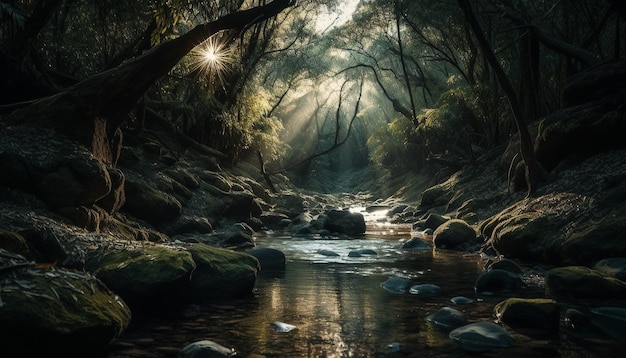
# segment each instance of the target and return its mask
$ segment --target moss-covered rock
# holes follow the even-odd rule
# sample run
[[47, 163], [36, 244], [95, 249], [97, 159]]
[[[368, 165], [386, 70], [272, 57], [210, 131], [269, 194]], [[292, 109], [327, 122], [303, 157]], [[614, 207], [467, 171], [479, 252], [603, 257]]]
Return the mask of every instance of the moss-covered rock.
[[105, 285], [88, 273], [58, 269], [43, 270], [32, 267], [4, 270], [1, 277], [0, 332], [2, 339], [2, 355], [9, 357], [53, 356], [76, 357], [94, 356], [101, 351], [115, 338], [121, 334], [130, 322], [131, 312], [123, 300], [108, 289]]
[[563, 229], [568, 227], [571, 233], [573, 229], [572, 223], [593, 214], [589, 208], [592, 204], [592, 199], [576, 193], [553, 193], [534, 198], [525, 199], [505, 209], [483, 222], [480, 229], [488, 244], [506, 257], [531, 262], [541, 262], [553, 265], [562, 265], [563, 244], [567, 239], [567, 232]]
[[175, 297], [180, 289], [189, 283], [192, 273], [197, 266], [188, 251], [156, 245], [148, 245], [138, 249], [126, 249], [105, 254], [100, 258], [91, 260], [87, 265], [87, 269], [91, 271], [111, 289], [122, 297], [133, 309], [148, 307]]
[[433, 242], [436, 248], [442, 248], [453, 249], [460, 245], [476, 240], [476, 232], [469, 224], [462, 220], [454, 219], [446, 222], [439, 226], [433, 233]]
[[576, 232], [564, 242], [561, 252], [562, 262], [567, 265], [581, 265], [590, 266], [599, 260], [609, 257], [626, 256], [626, 219], [626, 205], [623, 204], [585, 229]]
[[501, 302], [494, 307], [494, 313], [498, 320], [521, 333], [534, 337], [556, 336], [558, 333], [560, 318], [560, 309], [555, 300], [538, 298], [536, 299], [514, 298], [510, 298]]
[[578, 266], [569, 266], [552, 269], [545, 275], [545, 281], [546, 293], [551, 297], [558, 299], [626, 299], [626, 283], [614, 278], [605, 276], [599, 272], [586, 267]]
[[259, 261], [253, 256], [240, 252], [208, 246], [203, 244], [191, 244], [185, 248], [192, 256], [197, 266], [189, 283], [184, 290], [185, 297], [194, 301], [217, 298], [244, 296], [251, 293], [256, 281], [257, 275], [260, 269]]
[[420, 207], [431, 207], [442, 206], [446, 205], [453, 195], [453, 192], [449, 190], [447, 183], [442, 183], [431, 187], [422, 192], [422, 195], [420, 203]]
[[157, 226], [163, 222], [172, 221], [180, 215], [182, 210], [182, 204], [173, 196], [163, 191], [155, 189], [154, 187], [140, 180], [127, 179], [126, 184], [126, 203], [122, 209], [130, 214], [151, 224]]

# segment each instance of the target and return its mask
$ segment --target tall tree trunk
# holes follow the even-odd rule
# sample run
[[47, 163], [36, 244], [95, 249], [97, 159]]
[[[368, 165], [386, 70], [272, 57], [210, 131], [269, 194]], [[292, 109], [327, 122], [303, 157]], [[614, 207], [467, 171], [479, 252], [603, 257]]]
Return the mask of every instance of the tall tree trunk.
[[492, 48], [486, 39], [476, 16], [470, 4], [469, 0], [457, 0], [464, 13], [476, 37], [484, 57], [485, 57], [493, 71], [499, 84], [503, 90], [509, 103], [520, 138], [520, 151], [525, 164], [525, 171], [528, 190], [528, 195], [530, 195], [535, 191], [544, 171], [537, 159], [534, 151], [533, 142], [527, 127], [525, 119], [515, 91], [504, 70], [498, 61]]
[[522, 30], [526, 33], [523, 33], [520, 42], [520, 58], [519, 62], [520, 68], [520, 85], [519, 100], [524, 120], [527, 123], [536, 119], [541, 115], [541, 103], [539, 93], [539, 64], [540, 60], [539, 51], [539, 42], [531, 31]]
[[118, 149], [111, 146], [120, 146], [119, 126], [128, 118], [128, 113], [134, 109], [136, 103], [157, 80], [168, 73], [188, 52], [208, 38], [222, 30], [231, 29], [242, 29], [252, 24], [275, 16], [286, 8], [294, 4], [295, 0], [275, 0], [269, 4], [225, 15], [212, 22], [197, 26], [184, 35], [155, 47], [133, 60], [114, 68], [92, 76], [56, 95], [41, 99], [26, 107], [12, 113], [4, 121], [16, 124], [31, 124], [43, 125], [76, 140], [89, 147], [98, 158], [108, 163], [113, 163]]

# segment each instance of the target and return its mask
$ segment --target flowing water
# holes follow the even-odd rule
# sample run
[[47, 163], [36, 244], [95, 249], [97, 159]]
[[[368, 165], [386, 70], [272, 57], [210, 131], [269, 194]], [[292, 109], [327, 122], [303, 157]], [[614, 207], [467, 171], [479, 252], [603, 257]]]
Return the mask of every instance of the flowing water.
[[[358, 239], [306, 237], [299, 238], [272, 234], [257, 237], [257, 247], [270, 247], [283, 251], [288, 259], [285, 272], [262, 273], [251, 296], [243, 299], [173, 308], [153, 316], [136, 318], [125, 334], [112, 345], [105, 357], [176, 357], [181, 347], [198, 340], [211, 340], [235, 350], [239, 357], [437, 357], [477, 356], [461, 350], [443, 333], [426, 321], [427, 316], [442, 307], [448, 306], [461, 310], [469, 322], [493, 320], [493, 306], [504, 297], [476, 297], [473, 290], [474, 280], [482, 270], [483, 262], [479, 256], [448, 251], [409, 252], [401, 249], [401, 240], [410, 238], [409, 227], [393, 225], [368, 226], [367, 236]], [[483, 356], [534, 357], [603, 357], [608, 351], [592, 346], [583, 348], [562, 337], [553, 341], [534, 340], [513, 332], [517, 345], [504, 351], [485, 353]], [[391, 276], [409, 277], [416, 283], [433, 283], [442, 287], [442, 295], [428, 299], [407, 293], [401, 294], [389, 292], [380, 285]], [[460, 295], [478, 300], [474, 304], [458, 306], [450, 302], [450, 298]], [[347, 253], [356, 249], [373, 249], [378, 255], [349, 258]], [[278, 321], [298, 327], [288, 332], [278, 332], [271, 324]], [[336, 251], [340, 256], [329, 257], [318, 254], [319, 249]], [[542, 295], [535, 290], [530, 295]]]

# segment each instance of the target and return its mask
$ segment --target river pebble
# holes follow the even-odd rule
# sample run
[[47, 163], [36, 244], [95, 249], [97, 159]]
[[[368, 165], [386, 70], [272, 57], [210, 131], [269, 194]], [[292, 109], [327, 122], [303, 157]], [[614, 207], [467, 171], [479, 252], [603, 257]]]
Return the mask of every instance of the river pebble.
[[514, 344], [514, 340], [504, 328], [492, 322], [479, 322], [470, 324], [457, 328], [450, 332], [449, 337], [462, 348], [466, 350], [478, 352], [487, 351], [509, 347]]
[[415, 285], [410, 287], [409, 292], [412, 294], [422, 297], [435, 297], [441, 295], [441, 289], [439, 286], [432, 284], [418, 284], [420, 285]]

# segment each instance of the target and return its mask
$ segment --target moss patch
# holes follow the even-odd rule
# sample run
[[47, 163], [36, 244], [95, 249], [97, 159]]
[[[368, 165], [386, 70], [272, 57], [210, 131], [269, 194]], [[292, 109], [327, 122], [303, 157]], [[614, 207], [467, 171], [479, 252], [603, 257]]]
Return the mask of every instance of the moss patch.
[[545, 276], [546, 293], [554, 298], [561, 299], [626, 299], [626, 283], [614, 278], [605, 276], [599, 272], [582, 266], [570, 266], [551, 269]]
[[614, 210], [600, 221], [585, 230], [573, 234], [564, 244], [561, 253], [563, 263], [568, 264], [591, 266], [601, 259], [615, 257], [626, 256], [626, 222], [624, 219], [626, 216], [626, 205]]
[[193, 300], [223, 297], [241, 296], [251, 293], [255, 283], [260, 267], [258, 260], [253, 256], [240, 252], [217, 248], [202, 244], [192, 244], [187, 247], [198, 267], [193, 274], [191, 281], [186, 287], [185, 296]]
[[189, 282], [192, 273], [196, 266], [189, 252], [156, 245], [151, 245], [140, 249], [119, 251], [106, 254], [99, 261], [88, 263], [88, 268], [112, 290], [124, 298], [131, 306], [144, 305], [149, 305], [158, 301], [170, 298], [176, 294], [177, 290]]

